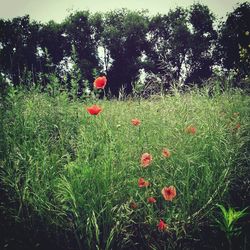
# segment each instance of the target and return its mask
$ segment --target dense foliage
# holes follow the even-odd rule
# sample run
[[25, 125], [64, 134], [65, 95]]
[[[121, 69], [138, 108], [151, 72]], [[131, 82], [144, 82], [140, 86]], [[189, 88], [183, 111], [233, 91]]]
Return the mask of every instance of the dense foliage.
[[0, 72], [16, 85], [27, 85], [31, 83], [38, 83], [46, 86], [52, 73], [57, 76], [60, 83], [70, 89], [72, 85], [72, 78], [76, 80], [80, 96], [85, 89], [97, 74], [104, 73], [108, 76], [110, 93], [117, 95], [122, 87], [127, 93], [131, 93], [133, 85], [140, 79], [140, 73], [144, 72], [146, 76], [146, 82], [159, 78], [163, 83], [164, 87], [169, 87], [170, 83], [181, 80], [187, 84], [194, 83], [201, 84], [202, 80], [208, 79], [213, 73], [215, 66], [219, 66], [224, 71], [232, 70], [237, 77], [243, 78], [249, 73], [250, 65], [249, 53], [250, 49], [250, 26], [249, 22], [250, 10], [249, 1], [239, 5], [218, 27], [218, 22], [207, 6], [197, 3], [187, 8], [177, 8], [164, 15], [149, 16], [146, 11], [131, 11], [126, 9], [116, 10], [105, 13], [91, 13], [87, 11], [79, 11], [71, 14], [61, 23], [49, 22], [45, 24], [30, 20], [29, 16], [17, 17], [11, 20], [0, 20]]
[[10, 20], [0, 19], [0, 219], [4, 226], [0, 228], [0, 248], [11, 249], [109, 249], [213, 249], [234, 249], [249, 249], [249, 231], [250, 147], [250, 101], [249, 97], [250, 43], [250, 4], [246, 2], [238, 5], [234, 11], [228, 14], [225, 22], [218, 22], [207, 6], [197, 3], [187, 8], [177, 8], [164, 15], [149, 16], [147, 11], [132, 11], [125, 9], [93, 14], [88, 11], [79, 11], [72, 13], [61, 23], [49, 22], [45, 24], [31, 21], [28, 15]]
[[[238, 199], [237, 206], [242, 209], [249, 205], [249, 124], [249, 97], [239, 90], [227, 90], [222, 93], [216, 81], [201, 89], [195, 88], [183, 94], [175, 87], [171, 87], [171, 95], [152, 97], [147, 100], [112, 101], [92, 99], [82, 101], [76, 100], [69, 100], [67, 91], [62, 89], [56, 92], [46, 91], [39, 89], [26, 90], [10, 87], [1, 102], [0, 180], [1, 206], [0, 204], [1, 219], [6, 220], [5, 224], [8, 230], [3, 228], [2, 246], [6, 244], [22, 249], [18, 240], [20, 236], [18, 225], [23, 227], [31, 238], [30, 249], [34, 248], [37, 242], [41, 244], [40, 249], [46, 249], [47, 240], [43, 242], [41, 234], [45, 234], [46, 240], [51, 236], [53, 240], [61, 238], [57, 245], [65, 249], [163, 249], [167, 246], [171, 249], [180, 249], [192, 246], [195, 233], [204, 225], [209, 228], [215, 223], [212, 215], [217, 213], [216, 204], [234, 204], [234, 198]], [[102, 77], [95, 80], [95, 86], [102, 90], [106, 84], [106, 79]], [[213, 242], [220, 250], [229, 247], [222, 236], [218, 243]], [[244, 224], [242, 230], [242, 245], [249, 239]], [[197, 249], [218, 237], [218, 229], [212, 238], [198, 244]], [[202, 228], [205, 235], [207, 229]], [[23, 245], [24, 238], [20, 238]]]

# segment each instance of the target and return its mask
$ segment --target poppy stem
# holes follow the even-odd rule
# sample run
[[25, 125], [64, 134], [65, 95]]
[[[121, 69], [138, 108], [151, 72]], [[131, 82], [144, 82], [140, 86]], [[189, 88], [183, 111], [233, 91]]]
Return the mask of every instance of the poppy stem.
[[103, 99], [105, 100], [106, 99], [106, 95], [105, 88], [103, 89], [104, 95]]
[[138, 130], [139, 144], [140, 146], [141, 144], [141, 154], [143, 151], [143, 143], [141, 143], [141, 129], [139, 125]]

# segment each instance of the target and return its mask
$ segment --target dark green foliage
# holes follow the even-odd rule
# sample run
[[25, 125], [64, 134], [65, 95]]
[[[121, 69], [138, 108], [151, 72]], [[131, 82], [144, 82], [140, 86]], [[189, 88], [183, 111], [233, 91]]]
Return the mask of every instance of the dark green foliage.
[[212, 74], [212, 67], [215, 62], [213, 52], [215, 44], [217, 37], [217, 33], [214, 28], [214, 21], [215, 19], [213, 15], [210, 11], [208, 7], [200, 4], [195, 4], [191, 6], [189, 17], [189, 21], [192, 26], [191, 49], [191, 54], [189, 57], [188, 63], [190, 66], [190, 70], [186, 80], [187, 83], [191, 82], [196, 83], [201, 83], [203, 79], [208, 79]]
[[189, 9], [178, 8], [168, 13], [168, 15], [159, 15], [152, 18], [149, 26], [150, 44], [147, 55], [148, 55], [148, 70], [157, 74], [164, 74], [167, 82], [184, 80], [187, 83], [194, 82], [199, 83], [202, 79], [206, 79], [211, 76], [212, 72], [211, 68], [214, 63], [213, 54], [213, 49], [216, 40], [217, 34], [214, 28], [214, 18], [208, 7], [200, 4], [195, 4]]
[[[77, 71], [77, 78], [78, 96], [83, 94], [85, 86], [93, 83], [95, 77], [103, 73], [108, 76], [108, 87], [112, 95], [117, 95], [122, 88], [127, 94], [132, 92], [132, 86], [141, 81], [140, 76], [141, 70], [146, 72], [146, 80], [143, 85], [154, 85], [156, 78], [160, 79], [161, 90], [168, 88], [172, 82], [180, 81], [188, 85], [195, 83], [199, 85], [213, 75], [213, 66], [219, 66], [223, 69], [234, 70], [238, 78], [243, 78], [244, 86], [250, 67], [249, 51], [250, 47], [250, 26], [249, 22], [250, 10], [249, 2], [245, 2], [238, 6], [233, 12], [228, 14], [227, 19], [219, 28], [215, 28], [215, 18], [207, 6], [196, 3], [187, 8], [178, 7], [163, 15], [158, 14], [150, 17], [146, 11], [132, 11], [125, 9], [120, 9], [104, 13], [91, 13], [87, 11], [79, 11], [71, 13], [62, 23], [49, 22], [44, 24], [31, 21], [28, 15], [10, 20], [0, 19], [0, 70], [16, 85], [25, 85], [30, 87], [35, 84], [40, 84], [45, 88], [49, 81], [49, 75], [53, 74], [58, 77], [59, 83], [71, 89], [72, 71], [62, 72], [63, 61], [72, 60], [74, 65], [74, 75]], [[243, 86], [242, 81], [237, 80], [239, 86]], [[72, 54], [72, 46], [74, 46], [75, 55]]]
[[[57, 64], [63, 59], [64, 55], [64, 50], [69, 49], [72, 47], [70, 46], [67, 47], [66, 40], [64, 36], [62, 36], [63, 32], [64, 32], [62, 24], [58, 24], [53, 21], [51, 21], [46, 24], [41, 24], [39, 30], [39, 45], [43, 52], [47, 49], [48, 54], [50, 55], [52, 60], [53, 64]], [[48, 72], [48, 69], [44, 68], [42, 68], [45, 63], [44, 58], [40, 56], [40, 66], [41, 66], [40, 70], [43, 72]]]
[[222, 62], [224, 67], [229, 70], [231, 69], [236, 71], [239, 76], [243, 76], [249, 74], [250, 68], [250, 7], [250, 2], [245, 2], [238, 6], [233, 12], [228, 15], [227, 20], [223, 23], [220, 31], [219, 44], [218, 50], [220, 59]]
[[144, 12], [137, 12], [124, 9], [120, 10], [112, 11], [106, 14], [104, 20], [105, 28], [103, 34], [103, 44], [108, 51], [110, 58], [112, 61], [111, 67], [107, 71], [109, 82], [110, 87], [113, 93], [117, 95], [121, 87], [125, 86], [127, 93], [131, 93], [132, 89], [132, 83], [137, 80], [139, 69], [142, 68], [141, 61], [141, 57], [145, 49], [146, 43], [146, 36], [148, 28], [148, 19]]
[[38, 41], [38, 31], [39, 25], [34, 22], [30, 22], [29, 16], [24, 16], [22, 17], [18, 17], [8, 21], [1, 20], [0, 25], [0, 29], [1, 33], [0, 42], [1, 45], [0, 50], [0, 70], [10, 75], [14, 84], [18, 84], [23, 76], [25, 70], [33, 70], [37, 67], [38, 63], [36, 56], [37, 45]]
[[72, 45], [74, 45], [76, 53], [78, 57], [78, 66], [81, 72], [84, 79], [93, 82], [93, 69], [99, 68], [99, 64], [97, 54], [97, 40], [94, 39], [94, 30], [90, 18], [91, 14], [87, 11], [80, 11], [70, 15], [70, 16], [66, 18], [63, 24], [64, 29], [64, 33], [66, 37], [66, 47], [64, 48], [65, 56], [71, 56], [72, 49]]

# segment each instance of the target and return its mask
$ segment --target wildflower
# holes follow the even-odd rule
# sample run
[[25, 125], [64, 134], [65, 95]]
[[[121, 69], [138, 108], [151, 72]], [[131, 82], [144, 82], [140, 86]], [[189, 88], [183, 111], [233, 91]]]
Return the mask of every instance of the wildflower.
[[159, 222], [157, 225], [158, 230], [161, 231], [166, 231], [168, 228], [168, 226], [161, 218]]
[[162, 156], [166, 158], [169, 158], [171, 155], [170, 151], [166, 148], [163, 148], [162, 152]]
[[240, 123], [237, 123], [235, 127], [235, 129], [239, 129], [241, 127]]
[[151, 184], [149, 182], [144, 180], [144, 178], [139, 178], [138, 181], [138, 185], [141, 189], [143, 187], [147, 187]]
[[176, 195], [176, 188], [174, 186], [170, 186], [168, 187], [164, 187], [161, 192], [163, 196], [166, 201], [172, 201], [173, 199]]
[[142, 167], [146, 168], [147, 167], [151, 164], [152, 160], [152, 156], [148, 153], [144, 153], [143, 155], [142, 153], [141, 159], [141, 163]]
[[196, 128], [193, 126], [191, 125], [186, 128], [186, 132], [190, 134], [195, 134], [196, 132]]
[[104, 89], [106, 85], [107, 81], [106, 77], [104, 76], [100, 77], [99, 77], [95, 79], [94, 83], [94, 87], [97, 89]]
[[87, 110], [89, 114], [94, 115], [98, 115], [102, 110], [102, 108], [96, 105], [92, 105], [91, 107], [87, 107]]
[[130, 208], [133, 209], [139, 208], [138, 207], [138, 206], [133, 200], [130, 204]]
[[139, 126], [141, 122], [139, 119], [136, 118], [131, 120], [132, 125], [137, 126]]
[[249, 31], [246, 31], [245, 34], [247, 36], [249, 36], [250, 32], [249, 34]]
[[156, 199], [153, 197], [148, 197], [147, 200], [148, 203], [156, 203]]
[[234, 112], [233, 115], [235, 117], [239, 116], [239, 112]]

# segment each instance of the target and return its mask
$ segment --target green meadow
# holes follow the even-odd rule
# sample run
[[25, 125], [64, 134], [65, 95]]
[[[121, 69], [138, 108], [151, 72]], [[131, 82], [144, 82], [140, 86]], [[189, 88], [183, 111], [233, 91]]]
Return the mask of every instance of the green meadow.
[[[240, 90], [215, 91], [210, 85], [199, 89], [193, 88], [184, 93], [173, 88], [165, 95], [153, 96], [147, 99], [126, 97], [122, 100], [112, 99], [69, 100], [67, 92], [63, 92], [52, 95], [37, 90], [29, 91], [10, 89], [1, 106], [1, 153], [0, 164], [1, 204], [0, 209], [6, 219], [2, 226], [8, 228], [5, 245], [6, 249], [15, 249], [15, 240], [22, 231], [22, 238], [32, 249], [44, 249], [44, 244], [52, 241], [56, 249], [221, 249], [232, 249], [236, 241], [242, 249], [247, 249], [249, 245], [249, 221], [232, 216], [232, 228], [223, 229], [226, 214], [222, 213], [218, 205], [222, 205], [226, 210], [232, 206], [236, 211], [241, 211], [248, 206], [249, 191], [250, 103], [249, 95]], [[176, 187], [176, 196], [171, 200], [163, 199], [162, 188], [170, 186]], [[97, 115], [89, 115], [87, 108], [96, 103], [103, 110]], [[146, 168], [141, 163], [141, 155], [148, 152], [153, 158]], [[139, 187], [139, 177], [150, 183], [147, 187]], [[161, 152], [165, 148], [169, 150], [171, 157], [164, 157]], [[142, 122], [135, 127], [130, 121], [136, 118]], [[161, 219], [166, 225], [163, 231], [158, 225]], [[148, 197], [154, 197], [156, 202], [148, 203]], [[188, 129], [191, 125], [196, 130], [192, 133]], [[213, 242], [216, 248], [208, 248]]]

